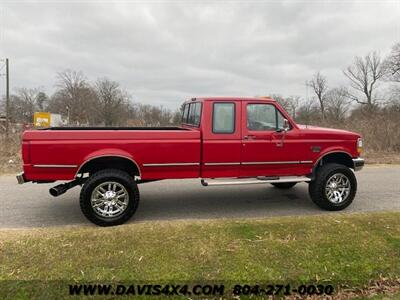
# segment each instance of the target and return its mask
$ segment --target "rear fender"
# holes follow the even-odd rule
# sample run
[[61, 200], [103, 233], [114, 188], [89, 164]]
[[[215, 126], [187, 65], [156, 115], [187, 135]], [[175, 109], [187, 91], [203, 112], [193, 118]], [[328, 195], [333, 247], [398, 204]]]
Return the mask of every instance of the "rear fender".
[[141, 171], [139, 165], [129, 153], [121, 149], [107, 148], [108, 149], [103, 149], [95, 151], [89, 154], [84, 158], [82, 163], [80, 164], [78, 169], [75, 175], [75, 178], [80, 172], [80, 171], [85, 164], [95, 159], [105, 157], [119, 157], [127, 159], [133, 162], [136, 166], [139, 172], [139, 176], [141, 177]]

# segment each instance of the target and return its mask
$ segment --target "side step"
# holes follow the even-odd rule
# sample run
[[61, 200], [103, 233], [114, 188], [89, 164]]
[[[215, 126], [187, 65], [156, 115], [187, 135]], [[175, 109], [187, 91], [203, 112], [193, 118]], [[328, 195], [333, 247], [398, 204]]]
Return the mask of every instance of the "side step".
[[303, 176], [285, 176], [283, 177], [259, 177], [255, 178], [231, 179], [211, 179], [211, 181], [206, 181], [206, 179], [201, 179], [201, 184], [204, 186], [212, 186], [235, 185], [258, 184], [272, 183], [276, 183], [299, 182], [307, 182], [311, 181], [311, 178]]

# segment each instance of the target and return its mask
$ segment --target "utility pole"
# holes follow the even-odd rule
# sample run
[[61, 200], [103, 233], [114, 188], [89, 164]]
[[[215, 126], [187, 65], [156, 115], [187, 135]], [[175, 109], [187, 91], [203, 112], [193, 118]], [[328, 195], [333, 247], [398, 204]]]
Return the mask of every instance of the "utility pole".
[[9, 60], [10, 59], [6, 58], [6, 140], [8, 140], [9, 134], [9, 113], [10, 115], [9, 108]]

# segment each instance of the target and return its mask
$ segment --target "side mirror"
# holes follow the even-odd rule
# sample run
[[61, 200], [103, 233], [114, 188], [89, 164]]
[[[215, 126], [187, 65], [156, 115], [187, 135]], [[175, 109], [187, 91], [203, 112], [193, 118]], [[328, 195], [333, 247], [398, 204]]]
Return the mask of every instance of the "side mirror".
[[286, 133], [290, 128], [290, 124], [288, 120], [286, 119], [284, 119], [283, 122], [283, 129]]

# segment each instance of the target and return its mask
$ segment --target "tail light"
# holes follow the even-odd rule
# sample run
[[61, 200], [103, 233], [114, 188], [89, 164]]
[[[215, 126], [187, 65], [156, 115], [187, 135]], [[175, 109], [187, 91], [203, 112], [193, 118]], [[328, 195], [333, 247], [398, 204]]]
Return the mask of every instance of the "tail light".
[[24, 141], [22, 144], [22, 155], [23, 163], [28, 164], [26, 163], [30, 163], [30, 143], [28, 141]]

